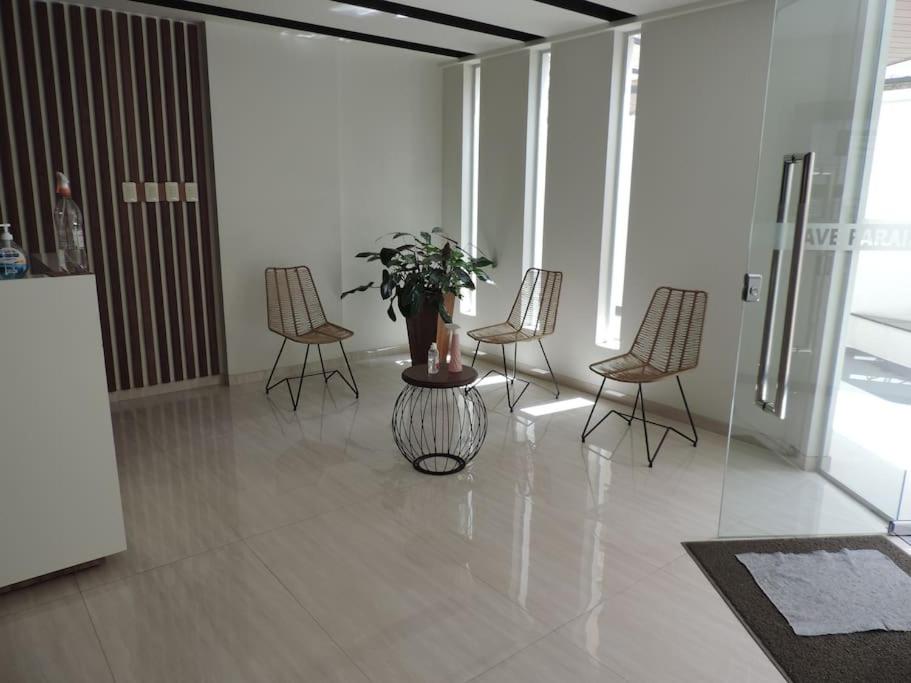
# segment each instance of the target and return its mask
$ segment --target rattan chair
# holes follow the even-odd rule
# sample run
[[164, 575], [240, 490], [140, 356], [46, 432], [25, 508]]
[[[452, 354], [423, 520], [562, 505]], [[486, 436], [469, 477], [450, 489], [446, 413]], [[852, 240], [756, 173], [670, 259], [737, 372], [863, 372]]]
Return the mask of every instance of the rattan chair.
[[[286, 383], [295, 411], [298, 407], [303, 378], [321, 375], [326, 383], [334, 375], [338, 375], [358, 397], [359, 393], [342, 341], [354, 335], [352, 331], [327, 321], [322, 305], [309, 268], [304, 266], [282, 268], [267, 268], [265, 272], [266, 294], [268, 314], [268, 328], [284, 338], [265, 387], [266, 393], [280, 384]], [[303, 367], [299, 377], [287, 377], [272, 383], [272, 379], [285, 346], [289, 340], [307, 345]], [[321, 351], [321, 344], [339, 343], [347, 367], [350, 380], [336, 369], [327, 373]], [[321, 372], [307, 375], [306, 370], [311, 345], [316, 345], [319, 355]], [[298, 380], [297, 395], [292, 391], [291, 382], [294, 378]]]
[[[507, 320], [502, 323], [469, 331], [468, 336], [477, 341], [472, 367], [476, 361], [481, 342], [501, 346], [503, 362], [503, 372], [492, 370], [485, 374], [485, 378], [491, 374], [500, 374], [506, 379], [507, 401], [511, 412], [529, 386], [530, 382], [516, 377], [517, 346], [519, 342], [538, 341], [555, 389], [555, 398], [559, 398], [560, 390], [543, 346], [542, 339], [555, 331], [563, 275], [562, 272], [530, 268], [526, 272]], [[514, 345], [514, 365], [512, 377], [508, 373], [505, 347], [508, 343]], [[521, 392], [513, 399], [511, 388], [516, 379], [525, 384]]]
[[[696, 447], [698, 436], [679, 375], [698, 366], [708, 293], [698, 290], [686, 290], [660, 286], [654, 293], [644, 319], [629, 352], [591, 365], [590, 369], [602, 377], [601, 385], [582, 433], [582, 442], [609, 416], [616, 413], [630, 425], [634, 419], [642, 421], [649, 467], [651, 467], [668, 433], [672, 430]], [[647, 419], [642, 385], [673, 376], [676, 380], [692, 431], [692, 438], [674, 428]], [[613, 409], [588, 429], [607, 379], [619, 382], [636, 383], [638, 387], [632, 413], [626, 414]], [[659, 426], [665, 430], [654, 452], [649, 449], [648, 424]], [[635, 415], [637, 407], [641, 408], [641, 418]]]

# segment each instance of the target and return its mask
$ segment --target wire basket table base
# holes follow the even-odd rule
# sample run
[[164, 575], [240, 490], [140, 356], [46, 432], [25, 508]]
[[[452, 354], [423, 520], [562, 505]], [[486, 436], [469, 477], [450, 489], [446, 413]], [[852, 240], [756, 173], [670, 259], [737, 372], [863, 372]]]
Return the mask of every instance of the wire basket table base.
[[392, 425], [395, 443], [402, 454], [416, 470], [429, 475], [448, 475], [462, 471], [479, 452], [486, 436], [488, 418], [486, 407], [480, 394], [473, 386], [418, 386], [409, 382], [398, 396], [393, 410]]

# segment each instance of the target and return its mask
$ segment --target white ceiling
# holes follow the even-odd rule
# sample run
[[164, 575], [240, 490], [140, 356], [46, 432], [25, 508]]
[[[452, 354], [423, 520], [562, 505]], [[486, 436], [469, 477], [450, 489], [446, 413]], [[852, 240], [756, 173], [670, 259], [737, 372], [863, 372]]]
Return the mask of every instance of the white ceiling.
[[[331, 0], [198, 0], [206, 4], [246, 11], [331, 27], [435, 46], [473, 54], [515, 45], [517, 41], [497, 36], [374, 11], [362, 12], [360, 8]], [[397, 0], [399, 3], [546, 37], [604, 24], [599, 18], [562, 9], [534, 0]], [[592, 0], [598, 4], [636, 14], [644, 14], [690, 3], [694, 0]], [[162, 16], [197, 19], [201, 16], [126, 0], [82, 0], [88, 4]]]

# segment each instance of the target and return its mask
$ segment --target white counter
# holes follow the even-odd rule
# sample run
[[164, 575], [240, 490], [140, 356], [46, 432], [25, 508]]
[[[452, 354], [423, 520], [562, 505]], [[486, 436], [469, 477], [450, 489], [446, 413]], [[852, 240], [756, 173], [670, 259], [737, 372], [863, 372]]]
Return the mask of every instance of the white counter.
[[94, 276], [81, 276], [0, 281], [0, 587], [61, 570], [125, 550], [126, 544], [107, 390]]

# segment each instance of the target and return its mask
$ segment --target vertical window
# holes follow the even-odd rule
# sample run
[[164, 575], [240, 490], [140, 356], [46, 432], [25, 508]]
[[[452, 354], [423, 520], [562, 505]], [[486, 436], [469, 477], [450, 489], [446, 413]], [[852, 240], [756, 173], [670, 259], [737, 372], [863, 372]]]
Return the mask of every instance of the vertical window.
[[[461, 245], [472, 256], [478, 256], [478, 183], [479, 159], [480, 97], [480, 63], [466, 65], [463, 86], [463, 121], [462, 208]], [[462, 297], [460, 304], [460, 313], [467, 315], [476, 316], [477, 304], [476, 290], [471, 290]]]
[[526, 224], [524, 246], [523, 270], [530, 267], [541, 268], [543, 259], [543, 231], [547, 153], [551, 51], [545, 50], [532, 53], [532, 72], [529, 107], [529, 136], [526, 190]]
[[610, 127], [611, 132], [619, 142], [609, 157], [608, 182], [613, 182], [613, 192], [606, 192], [605, 221], [602, 240], [601, 266], [599, 276], [599, 309], [596, 344], [613, 349], [620, 348], [623, 291], [625, 271], [634, 138], [636, 121], [640, 52], [640, 34], [627, 34], [624, 41], [619, 41], [623, 78], [620, 87], [620, 103]]

